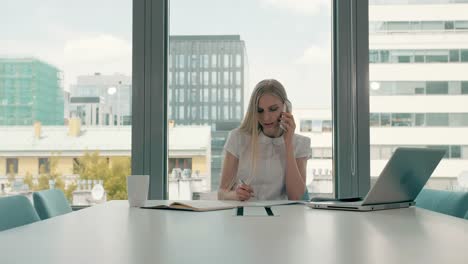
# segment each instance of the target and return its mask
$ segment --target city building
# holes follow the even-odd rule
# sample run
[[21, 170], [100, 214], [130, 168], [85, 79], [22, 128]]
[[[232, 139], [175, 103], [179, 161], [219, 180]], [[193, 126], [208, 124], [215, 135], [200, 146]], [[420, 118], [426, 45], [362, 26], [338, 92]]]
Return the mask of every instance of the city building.
[[[36, 182], [40, 173], [51, 173], [50, 163], [53, 158], [57, 161], [54, 173], [61, 175], [66, 185], [80, 183], [80, 177], [76, 168], [79, 163], [79, 158], [86, 154], [98, 151], [101, 158], [106, 159], [108, 164], [112, 167], [113, 162], [118, 162], [121, 157], [131, 158], [131, 126], [91, 126], [87, 127], [81, 126], [81, 121], [74, 118], [70, 119], [69, 126], [41, 126], [38, 122], [33, 126], [16, 126], [0, 127], [0, 146], [0, 182], [3, 194], [7, 195], [11, 192], [29, 192], [21, 186], [6, 190], [6, 186], [13, 186], [9, 178], [13, 176], [14, 181], [23, 182], [27, 175], [31, 175]], [[169, 128], [168, 178], [169, 184], [169, 197], [176, 199], [191, 199], [194, 192], [208, 192], [210, 187], [211, 131], [210, 126], [182, 126]], [[91, 188], [79, 188], [80, 196], [88, 197]], [[197, 138], [195, 141], [185, 135], [190, 135]], [[180, 175], [172, 173], [180, 170]]]
[[[468, 11], [467, 1], [441, 0], [371, 0], [369, 10], [369, 22], [370, 120], [370, 137], [371, 183], [375, 181], [396, 148], [400, 146], [437, 148], [446, 150], [446, 156], [440, 163], [427, 184], [429, 188], [448, 190], [466, 189], [460, 176], [468, 173], [468, 94], [468, 21], [466, 15]], [[332, 114], [326, 109], [296, 109], [294, 113], [299, 122], [299, 133], [311, 137], [312, 151], [312, 158], [308, 164], [308, 187], [310, 193], [332, 193]]]
[[62, 81], [63, 79], [62, 73], [58, 68], [36, 58], [0, 58], [0, 126], [19, 126], [23, 125], [30, 126], [36, 121], [40, 122], [44, 125], [64, 125], [64, 97]]
[[131, 76], [120, 74], [105, 75], [100, 73], [96, 73], [92, 75], [84, 75], [78, 76], [76, 84], [72, 84], [70, 88], [70, 107], [69, 118], [76, 117], [80, 117], [83, 125], [87, 126], [102, 125], [131, 125], [131, 110], [132, 95]]
[[212, 144], [211, 191], [217, 191], [221, 170], [224, 144], [229, 131], [239, 126], [244, 114], [244, 103], [247, 63], [245, 44], [239, 35], [199, 35], [195, 36], [170, 36], [168, 71], [168, 119], [174, 121], [175, 126], [192, 125], [210, 125], [212, 130]]
[[380, 0], [370, 2], [369, 14], [370, 108], [371, 177], [377, 177], [396, 146], [416, 146], [446, 149], [446, 156], [439, 165], [428, 183], [429, 187], [440, 189], [455, 189], [458, 185], [458, 176], [464, 171], [468, 170], [468, 113], [468, 31], [468, 0], [435, 0], [413, 1]]
[[[83, 125], [90, 126], [101, 126], [103, 125], [110, 126], [114, 125], [112, 121], [113, 119], [112, 107], [108, 104], [106, 104], [105, 99], [101, 96], [83, 96], [79, 97], [71, 97], [69, 101], [69, 116], [74, 117], [81, 118]], [[114, 120], [118, 120], [115, 117]]]

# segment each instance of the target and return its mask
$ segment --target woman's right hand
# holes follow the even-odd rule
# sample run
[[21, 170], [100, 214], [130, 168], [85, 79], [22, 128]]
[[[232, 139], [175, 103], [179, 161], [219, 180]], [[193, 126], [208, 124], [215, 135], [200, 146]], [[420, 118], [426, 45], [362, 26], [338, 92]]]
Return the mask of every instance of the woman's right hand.
[[250, 185], [248, 185], [243, 183], [236, 186], [235, 193], [238, 201], [246, 201], [250, 199], [250, 198], [254, 196], [254, 192]]

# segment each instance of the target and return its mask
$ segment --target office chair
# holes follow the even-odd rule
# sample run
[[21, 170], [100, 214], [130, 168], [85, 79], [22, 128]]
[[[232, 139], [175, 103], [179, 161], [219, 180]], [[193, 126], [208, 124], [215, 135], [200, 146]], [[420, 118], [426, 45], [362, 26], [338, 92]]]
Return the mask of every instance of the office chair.
[[11, 196], [0, 198], [0, 231], [1, 231], [28, 224], [36, 222], [40, 220], [38, 215], [34, 209], [31, 203], [27, 197], [20, 195], [14, 195], [16, 196]]
[[65, 213], [73, 212], [65, 196], [61, 190], [57, 189], [51, 189], [49, 190], [35, 192], [33, 195], [34, 206], [41, 220], [43, 220], [60, 215], [67, 214]]
[[427, 189], [423, 189], [420, 193], [415, 200], [416, 202], [416, 206], [422, 208], [445, 214], [454, 216], [456, 217], [468, 219], [468, 192], [456, 192], [439, 190]]

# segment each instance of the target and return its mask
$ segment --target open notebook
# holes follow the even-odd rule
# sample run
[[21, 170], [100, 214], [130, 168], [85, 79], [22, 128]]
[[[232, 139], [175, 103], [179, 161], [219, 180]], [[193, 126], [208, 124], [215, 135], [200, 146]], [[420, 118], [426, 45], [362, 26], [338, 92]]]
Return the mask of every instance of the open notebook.
[[199, 212], [221, 210], [232, 209], [238, 207], [237, 205], [227, 203], [220, 201], [214, 201], [197, 200], [193, 201], [163, 201], [154, 203], [150, 201], [141, 208], [148, 209], [160, 209], [175, 210], [194, 211]]
[[157, 209], [176, 210], [193, 211], [200, 212], [231, 209], [239, 207], [268, 207], [278, 205], [296, 204], [301, 202], [295, 201], [280, 200], [278, 201], [262, 201], [250, 202], [230, 201], [208, 200], [193, 200], [189, 201], [149, 201], [143, 206], [140, 208], [149, 209]]

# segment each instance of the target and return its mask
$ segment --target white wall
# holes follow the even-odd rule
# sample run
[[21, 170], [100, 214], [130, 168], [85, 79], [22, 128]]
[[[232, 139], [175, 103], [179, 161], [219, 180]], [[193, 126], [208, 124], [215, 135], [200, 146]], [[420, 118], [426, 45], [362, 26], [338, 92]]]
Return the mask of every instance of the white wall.
[[428, 5], [369, 5], [369, 21], [424, 21], [467, 20], [468, 4], [447, 4], [443, 5], [433, 4]]

